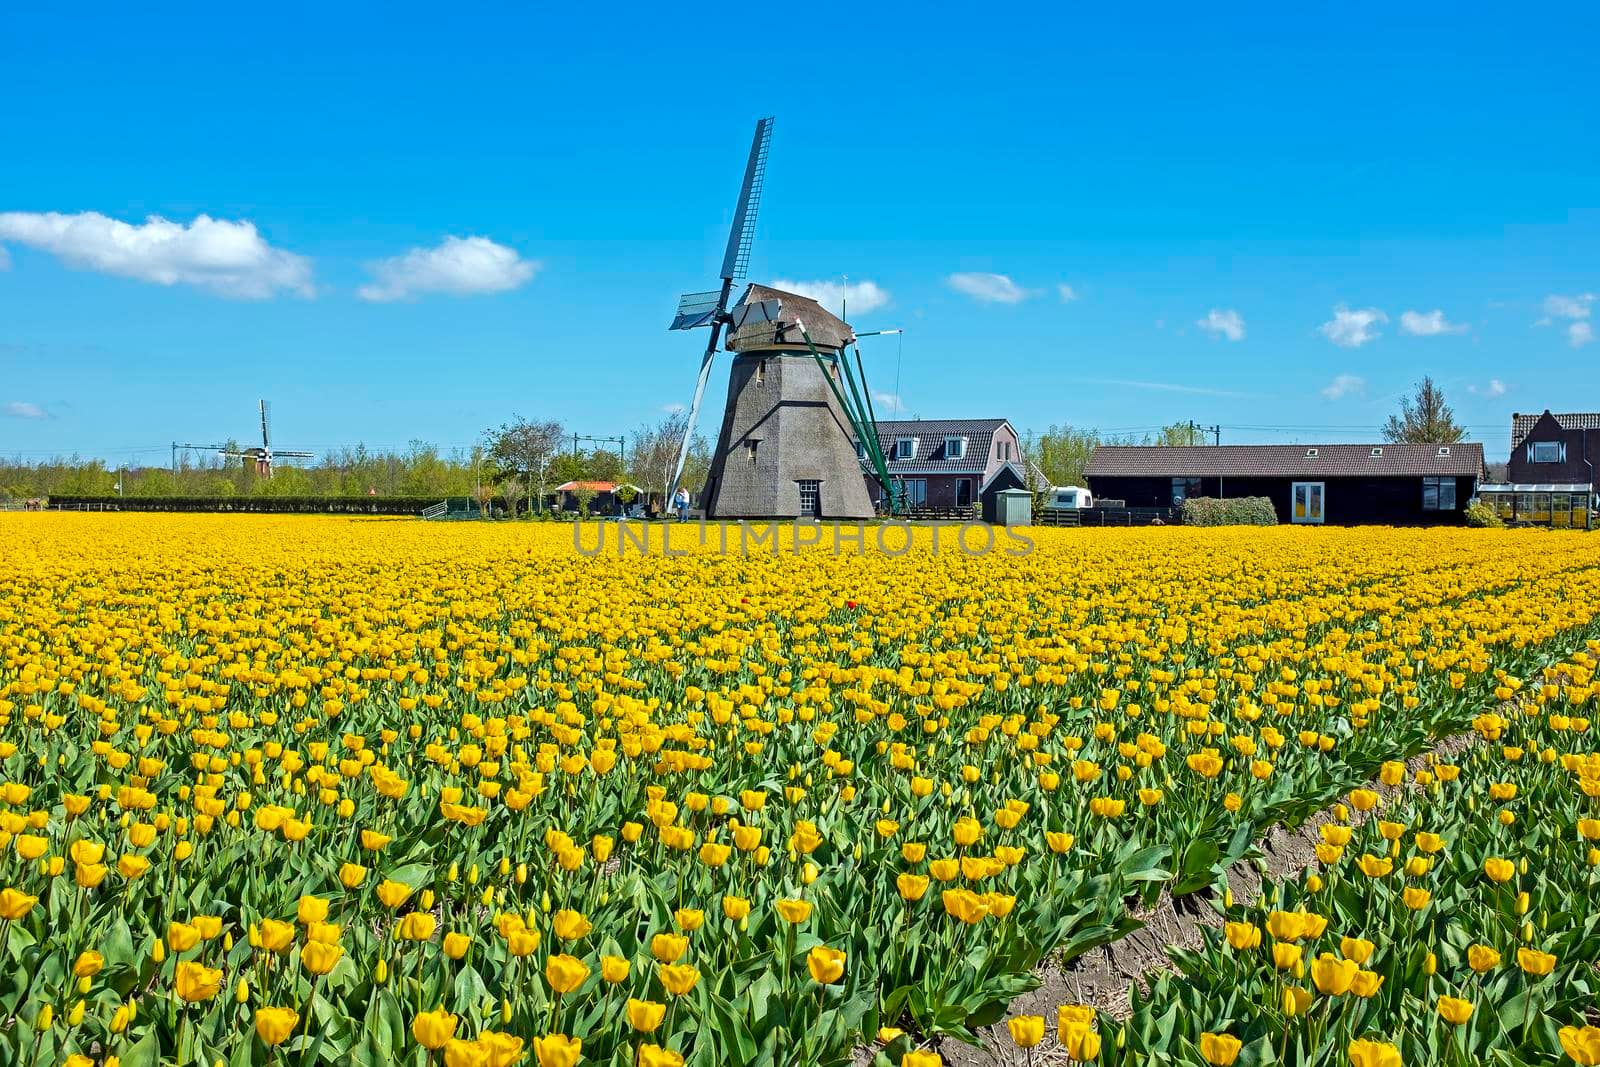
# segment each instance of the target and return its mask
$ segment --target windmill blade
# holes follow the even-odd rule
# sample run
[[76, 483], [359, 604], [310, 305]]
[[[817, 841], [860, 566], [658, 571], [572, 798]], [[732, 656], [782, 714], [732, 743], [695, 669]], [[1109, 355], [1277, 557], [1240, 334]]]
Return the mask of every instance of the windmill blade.
[[769, 117], [758, 120], [722, 267], [721, 276], [725, 280], [743, 278], [747, 270], [761, 196], [774, 118]]
[[260, 401], [260, 409], [262, 433], [263, 437], [263, 449], [270, 449], [269, 436], [270, 406], [269, 402], [264, 399]]
[[680, 298], [678, 310], [668, 331], [686, 330], [704, 326], [709, 326], [716, 317], [719, 310], [720, 291], [683, 294]]
[[290, 457], [293, 458], [315, 458], [316, 454], [314, 452], [293, 450], [274, 450], [272, 454], [274, 458]]

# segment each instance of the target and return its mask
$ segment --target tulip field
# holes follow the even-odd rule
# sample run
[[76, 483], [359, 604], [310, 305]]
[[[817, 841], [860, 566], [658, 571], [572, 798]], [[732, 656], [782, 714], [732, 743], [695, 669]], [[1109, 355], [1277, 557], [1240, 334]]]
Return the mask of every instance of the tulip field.
[[[1265, 529], [1032, 530], [1032, 551], [961, 551], [918, 530], [905, 553], [794, 545], [789, 535], [746, 555], [688, 525], [671, 530], [675, 554], [575, 550], [570, 526], [281, 517], [0, 514], [0, 1064], [410, 1067], [872, 1065], [934, 1067], [981, 1039], [1006, 1063], [1383, 1065], [1600, 1063], [1600, 756], [1589, 721], [1600, 686], [1600, 537], [1544, 531]], [[1050, 1016], [1006, 1016], [1010, 1003], [1055, 970], [1138, 929], [1141, 912], [1177, 896], [1219, 912], [1216, 929], [1133, 996], [1131, 1016], [1065, 1002]], [[1312, 867], [1266, 881], [1257, 900], [1224, 893], [1228, 865], [1251, 860], [1262, 833], [1332, 807]], [[1466, 732], [1454, 754], [1404, 762]]]

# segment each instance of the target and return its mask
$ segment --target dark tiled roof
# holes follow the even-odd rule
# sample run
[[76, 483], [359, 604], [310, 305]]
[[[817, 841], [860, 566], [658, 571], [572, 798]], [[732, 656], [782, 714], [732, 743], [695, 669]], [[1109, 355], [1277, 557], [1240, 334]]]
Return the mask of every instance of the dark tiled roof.
[[853, 335], [852, 328], [811, 298], [751, 282], [736, 307], [775, 299], [780, 305], [777, 322], [753, 321], [727, 335], [727, 349], [739, 351], [759, 351], [774, 344], [805, 345], [805, 338], [794, 324], [799, 320], [818, 349], [842, 349]]
[[[1448, 446], [1391, 443], [1379, 445], [1245, 445], [1185, 447], [1131, 446], [1103, 446], [1096, 448], [1087, 465], [1086, 474], [1091, 477], [1282, 477], [1312, 479], [1319, 477], [1452, 475], [1459, 476], [1481, 476], [1484, 461], [1481, 443], [1459, 443]], [[1448, 447], [1449, 455], [1439, 455], [1441, 447]]]
[[[878, 421], [878, 438], [890, 471], [919, 471], [982, 474], [987, 467], [993, 436], [1006, 423], [1006, 419], [989, 419], [913, 420]], [[902, 437], [911, 437], [917, 440], [915, 458], [906, 460], [893, 459], [895, 441]], [[964, 457], [957, 459], [945, 458], [946, 437], [965, 437], [967, 442]]]
[[[1600, 412], [1594, 413], [1571, 413], [1557, 414], [1553, 416], [1564, 430], [1583, 429], [1600, 430]], [[1521, 443], [1532, 430], [1543, 414], [1526, 414], [1514, 413], [1512, 417], [1512, 430], [1513, 446]]]

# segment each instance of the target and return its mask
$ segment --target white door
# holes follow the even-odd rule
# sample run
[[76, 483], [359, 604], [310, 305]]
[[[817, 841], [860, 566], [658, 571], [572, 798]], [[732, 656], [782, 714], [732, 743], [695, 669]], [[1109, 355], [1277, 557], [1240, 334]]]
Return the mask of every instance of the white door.
[[1320, 524], [1324, 523], [1324, 497], [1325, 487], [1323, 482], [1297, 482], [1292, 484], [1292, 498], [1291, 519], [1292, 523]]

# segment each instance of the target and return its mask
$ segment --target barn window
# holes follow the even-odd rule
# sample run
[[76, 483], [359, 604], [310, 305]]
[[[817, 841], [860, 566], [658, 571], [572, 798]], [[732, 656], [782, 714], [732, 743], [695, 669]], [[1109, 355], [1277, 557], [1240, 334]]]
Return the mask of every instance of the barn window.
[[1171, 502], [1174, 507], [1181, 506], [1186, 499], [1198, 497], [1202, 494], [1202, 483], [1199, 477], [1174, 477], [1171, 481]]
[[1424, 511], [1456, 511], [1456, 481], [1454, 477], [1425, 477], [1422, 479], [1423, 499], [1422, 507]]

